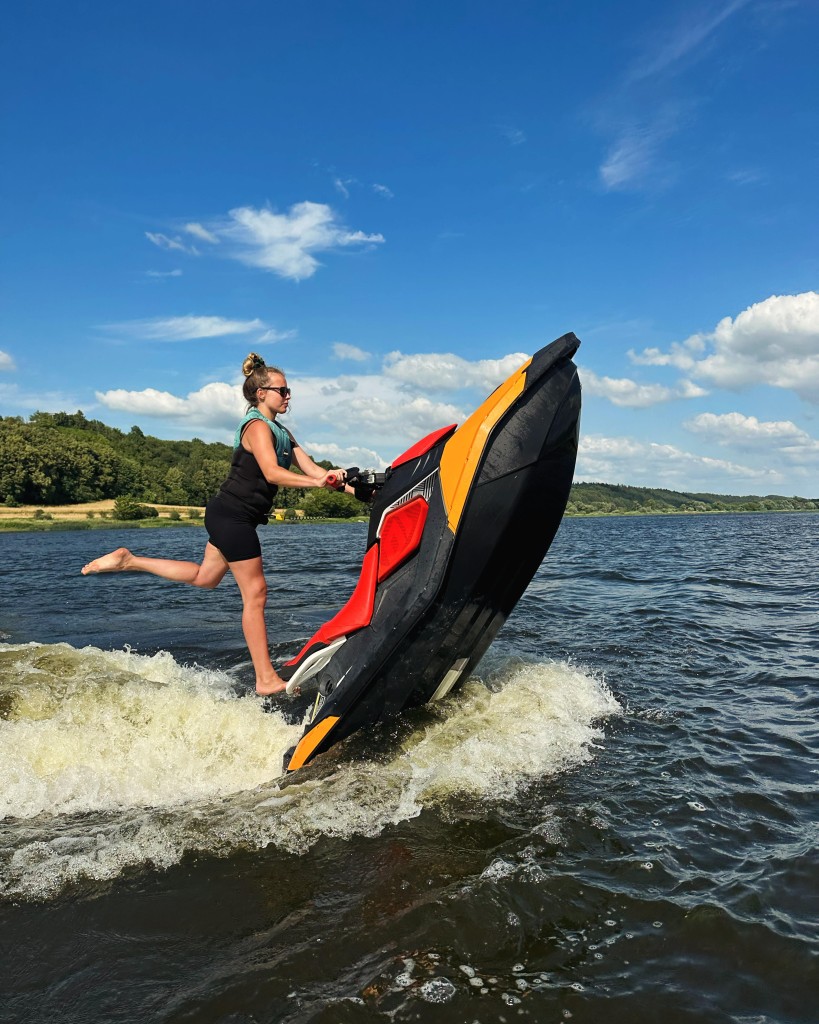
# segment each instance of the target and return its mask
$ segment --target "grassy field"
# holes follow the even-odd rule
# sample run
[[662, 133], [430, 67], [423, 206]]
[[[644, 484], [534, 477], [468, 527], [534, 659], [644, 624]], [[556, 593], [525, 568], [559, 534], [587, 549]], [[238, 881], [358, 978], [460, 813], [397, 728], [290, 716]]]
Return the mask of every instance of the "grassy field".
[[[201, 526], [204, 508], [195, 508], [193, 519], [189, 515], [190, 506], [151, 505], [158, 510], [158, 517], [136, 521], [122, 521], [113, 519], [114, 499], [77, 505], [45, 506], [22, 505], [17, 507], [0, 506], [0, 532], [23, 531], [47, 531], [71, 529], [106, 529], [130, 526], [145, 528], [188, 526]], [[171, 518], [172, 513], [178, 514], [179, 518]]]
[[[0, 506], [0, 532], [48, 532], [60, 530], [130, 528], [152, 529], [170, 527], [182, 527], [203, 526], [204, 507], [162, 505], [144, 502], [157, 510], [158, 517], [132, 521], [124, 521], [111, 518], [114, 506], [114, 499], [77, 505], [47, 506], [22, 505], [17, 507]], [[350, 519], [311, 519], [289, 520], [288, 524], [303, 522], [368, 522], [363, 516]], [[276, 520], [271, 516], [270, 525], [285, 525]], [[172, 517], [172, 513], [177, 513], [179, 518]]]

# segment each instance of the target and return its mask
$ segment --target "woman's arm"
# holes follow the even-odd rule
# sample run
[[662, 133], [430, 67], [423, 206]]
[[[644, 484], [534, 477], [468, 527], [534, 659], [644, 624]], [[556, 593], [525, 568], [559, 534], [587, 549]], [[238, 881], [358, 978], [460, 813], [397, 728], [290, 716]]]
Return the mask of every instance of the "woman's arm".
[[[279, 465], [271, 430], [266, 424], [259, 420], [249, 422], [242, 435], [242, 445], [253, 454], [267, 482], [281, 487], [313, 488], [327, 485], [327, 472], [316, 465], [298, 446], [294, 445], [293, 452], [295, 462], [305, 475], [301, 475], [284, 468]], [[302, 465], [302, 460], [306, 460], [313, 468], [313, 472], [308, 474]]]
[[[326, 478], [328, 471], [317, 465], [311, 457], [300, 447], [291, 434], [293, 459], [299, 469], [307, 476], [315, 478]], [[339, 470], [329, 470], [337, 475], [342, 471]]]

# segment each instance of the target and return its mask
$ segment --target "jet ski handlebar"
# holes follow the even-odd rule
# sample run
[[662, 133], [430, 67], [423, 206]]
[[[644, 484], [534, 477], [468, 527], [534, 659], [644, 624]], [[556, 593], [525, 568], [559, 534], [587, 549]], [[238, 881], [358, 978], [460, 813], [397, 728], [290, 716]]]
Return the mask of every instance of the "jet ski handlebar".
[[346, 484], [352, 487], [356, 498], [361, 501], [368, 502], [372, 501], [375, 492], [384, 486], [390, 475], [389, 469], [383, 473], [351, 466], [343, 474], [330, 474], [327, 479], [328, 483], [337, 490], [343, 490]]

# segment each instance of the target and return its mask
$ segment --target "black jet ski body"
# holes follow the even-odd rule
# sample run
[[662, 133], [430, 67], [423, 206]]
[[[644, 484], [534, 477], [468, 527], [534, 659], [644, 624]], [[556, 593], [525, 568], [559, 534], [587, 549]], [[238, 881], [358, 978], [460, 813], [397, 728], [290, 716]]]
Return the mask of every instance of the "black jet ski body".
[[284, 769], [291, 773], [356, 730], [448, 694], [471, 674], [541, 564], [560, 524], [570, 492], [577, 452], [581, 388], [572, 358], [580, 343], [571, 333], [542, 349], [499, 387], [459, 429], [453, 424], [429, 435], [394, 461], [382, 488], [375, 494], [360, 578], [350, 601], [280, 670], [290, 692], [318, 690], [301, 742], [285, 755]]

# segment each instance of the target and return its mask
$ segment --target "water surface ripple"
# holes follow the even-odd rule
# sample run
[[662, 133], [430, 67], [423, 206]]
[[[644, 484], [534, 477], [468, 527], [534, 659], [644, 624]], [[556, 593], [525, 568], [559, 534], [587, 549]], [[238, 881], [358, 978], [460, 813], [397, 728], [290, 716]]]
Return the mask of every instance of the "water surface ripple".
[[[299, 734], [303, 703], [258, 701], [240, 631], [240, 600], [233, 583], [205, 593], [140, 576], [81, 578], [77, 570], [101, 549], [122, 544], [168, 557], [196, 557], [204, 537], [198, 529], [1, 535], [0, 562], [0, 922], [4, 959], [0, 1017], [11, 1022], [229, 1022], [514, 1021], [813, 1022], [819, 981], [817, 786], [819, 779], [819, 514], [567, 519], [546, 561], [473, 679], [443, 705], [422, 710], [336, 747], [299, 786], [276, 787], [282, 753]], [[365, 527], [300, 524], [263, 531], [271, 595], [268, 619], [276, 658], [290, 657], [353, 589], [365, 539]]]

